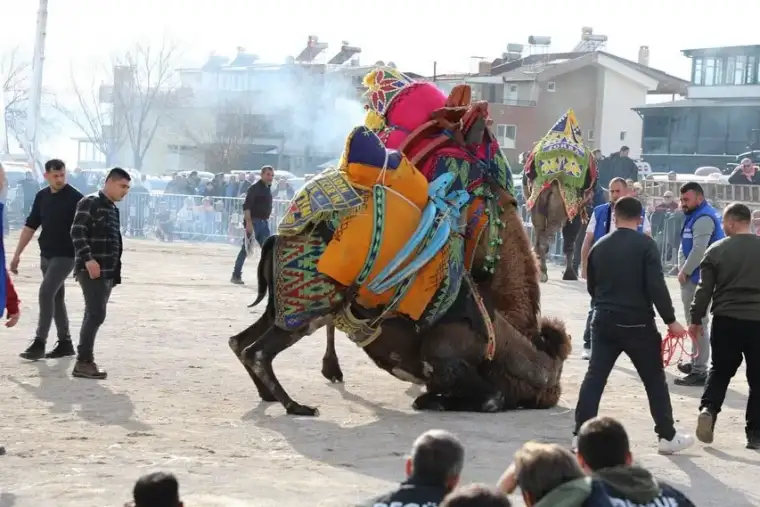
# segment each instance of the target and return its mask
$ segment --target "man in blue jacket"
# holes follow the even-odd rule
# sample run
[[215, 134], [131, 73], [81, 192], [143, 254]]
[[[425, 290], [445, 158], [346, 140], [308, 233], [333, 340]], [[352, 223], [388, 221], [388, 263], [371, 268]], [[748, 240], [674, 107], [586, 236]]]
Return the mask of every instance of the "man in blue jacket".
[[[608, 233], [612, 232], [616, 229], [615, 218], [612, 212], [614, 205], [620, 197], [627, 195], [630, 191], [626, 182], [623, 178], [617, 177], [611, 180], [608, 188], [610, 202], [595, 206], [589, 221], [581, 250], [582, 278], [586, 280], [587, 272], [588, 253], [595, 242]], [[592, 314], [590, 309], [583, 337], [584, 343], [581, 359], [589, 360], [591, 353], [590, 325]], [[644, 211], [638, 231], [651, 237], [651, 225]], [[590, 305], [593, 307], [593, 300]]]
[[[680, 197], [681, 207], [685, 215], [684, 225], [681, 232], [681, 241], [678, 257], [680, 292], [686, 318], [689, 321], [690, 309], [700, 278], [699, 266], [708, 247], [725, 236], [723, 231], [720, 213], [706, 202], [703, 189], [698, 182], [688, 182], [680, 188]], [[675, 380], [675, 384], [685, 386], [704, 386], [707, 377], [708, 361], [710, 355], [709, 318], [706, 314], [702, 322], [701, 332], [697, 337], [697, 342], [692, 352], [693, 356], [691, 362], [678, 364], [678, 369], [686, 375]]]

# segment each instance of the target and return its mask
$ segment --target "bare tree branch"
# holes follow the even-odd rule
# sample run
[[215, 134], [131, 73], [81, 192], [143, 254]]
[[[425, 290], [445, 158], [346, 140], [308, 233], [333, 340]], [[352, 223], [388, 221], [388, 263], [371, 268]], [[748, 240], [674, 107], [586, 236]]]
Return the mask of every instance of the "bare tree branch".
[[176, 46], [165, 41], [157, 48], [144, 44], [137, 43], [134, 48], [115, 60], [115, 70], [120, 73], [118, 82], [114, 82], [114, 123], [121, 122], [132, 153], [134, 168], [141, 170], [144, 158], [152, 143], [159, 125], [171, 113], [171, 109], [177, 105], [179, 81], [175, 71], [177, 52]]

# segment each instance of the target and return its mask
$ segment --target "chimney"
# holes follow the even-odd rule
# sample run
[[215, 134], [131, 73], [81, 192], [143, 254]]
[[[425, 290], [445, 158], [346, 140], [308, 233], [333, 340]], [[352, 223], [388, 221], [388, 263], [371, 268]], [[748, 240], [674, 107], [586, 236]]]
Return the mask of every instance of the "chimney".
[[481, 75], [491, 75], [492, 62], [488, 61], [479, 61], [478, 64], [478, 74]]
[[638, 56], [638, 63], [645, 66], [649, 67], [650, 54], [648, 46], [640, 46]]

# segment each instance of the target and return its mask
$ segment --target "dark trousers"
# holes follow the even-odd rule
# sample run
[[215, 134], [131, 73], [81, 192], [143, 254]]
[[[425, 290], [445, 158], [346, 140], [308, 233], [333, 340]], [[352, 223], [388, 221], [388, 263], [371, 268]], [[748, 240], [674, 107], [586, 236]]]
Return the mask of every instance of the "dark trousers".
[[36, 341], [46, 342], [51, 325], [54, 319], [56, 325], [58, 340], [70, 340], [69, 321], [65, 301], [65, 281], [74, 270], [74, 258], [60, 257], [47, 258], [42, 256], [39, 263], [43, 275], [38, 297], [39, 311], [38, 325], [35, 335]]
[[593, 311], [594, 303], [593, 298], [590, 302], [590, 308], [587, 316], [586, 323], [583, 335], [583, 349], [591, 349], [591, 328], [594, 310]]
[[661, 337], [653, 320], [646, 322], [635, 320], [625, 314], [596, 310], [592, 319], [591, 334], [593, 352], [580, 391], [575, 414], [576, 422], [575, 435], [584, 422], [597, 416], [601, 397], [612, 369], [620, 354], [624, 353], [630, 358], [645, 388], [649, 402], [650, 411], [655, 423], [655, 431], [659, 438], [670, 440], [676, 435], [671, 403], [661, 356]]
[[708, 373], [706, 385], [701, 400], [700, 409], [705, 407], [717, 413], [721, 410], [729, 384], [744, 359], [746, 363], [746, 375], [749, 387], [749, 396], [747, 401], [745, 430], [748, 435], [760, 435], [760, 321], [741, 320], [723, 316], [713, 316], [710, 338], [712, 353], [712, 361]]
[[91, 279], [86, 271], [77, 272], [77, 278], [83, 293], [85, 306], [78, 347], [78, 361], [94, 361], [93, 352], [95, 339], [100, 326], [105, 322], [107, 305], [113, 286], [113, 280], [101, 278]]
[[[268, 220], [254, 219], [253, 222], [253, 232], [252, 236], [261, 247], [266, 240], [271, 235]], [[242, 269], [245, 261], [248, 255], [246, 244], [250, 244], [251, 235], [247, 235], [244, 240], [235, 262], [232, 274], [233, 278], [240, 278], [242, 275]]]

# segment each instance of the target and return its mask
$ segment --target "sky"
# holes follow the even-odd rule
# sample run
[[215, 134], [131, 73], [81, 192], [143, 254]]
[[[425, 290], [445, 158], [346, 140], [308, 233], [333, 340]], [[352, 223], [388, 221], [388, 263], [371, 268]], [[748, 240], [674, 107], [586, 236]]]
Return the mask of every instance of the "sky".
[[[259, 55], [264, 62], [282, 63], [288, 55], [296, 55], [305, 45], [307, 36], [316, 35], [331, 46], [326, 52], [335, 53], [342, 40], [362, 48], [361, 62], [368, 65], [378, 60], [395, 62], [400, 69], [430, 75], [435, 61], [439, 73], [473, 71], [476, 64], [472, 57], [498, 58], [508, 43], [527, 43], [528, 35], [552, 36], [552, 51], [569, 51], [579, 40], [582, 26], [593, 26], [594, 33], [608, 35], [607, 51], [636, 61], [639, 45], [650, 46], [650, 66], [687, 79], [691, 63], [679, 52], [683, 49], [760, 43], [760, 32], [741, 20], [760, 19], [760, 2], [734, 0], [677, 2], [673, 0], [638, 0], [634, 2], [604, 2], [600, 0], [540, 1], [385, 0], [376, 4], [343, 0], [290, 0], [280, 1], [212, 0], [57, 0], [49, 3], [43, 86], [60, 94], [70, 93], [72, 70], [79, 85], [97, 84], [103, 77], [100, 70], [115, 55], [122, 54], [137, 42], [155, 44], [168, 39], [179, 46], [183, 66], [201, 65], [212, 51], [233, 57], [237, 46]], [[38, 0], [0, 0], [0, 58], [17, 45], [30, 58], [34, 45]], [[42, 146], [45, 153], [76, 160], [76, 144], [67, 137], [78, 134], [67, 127], [56, 139]]]

